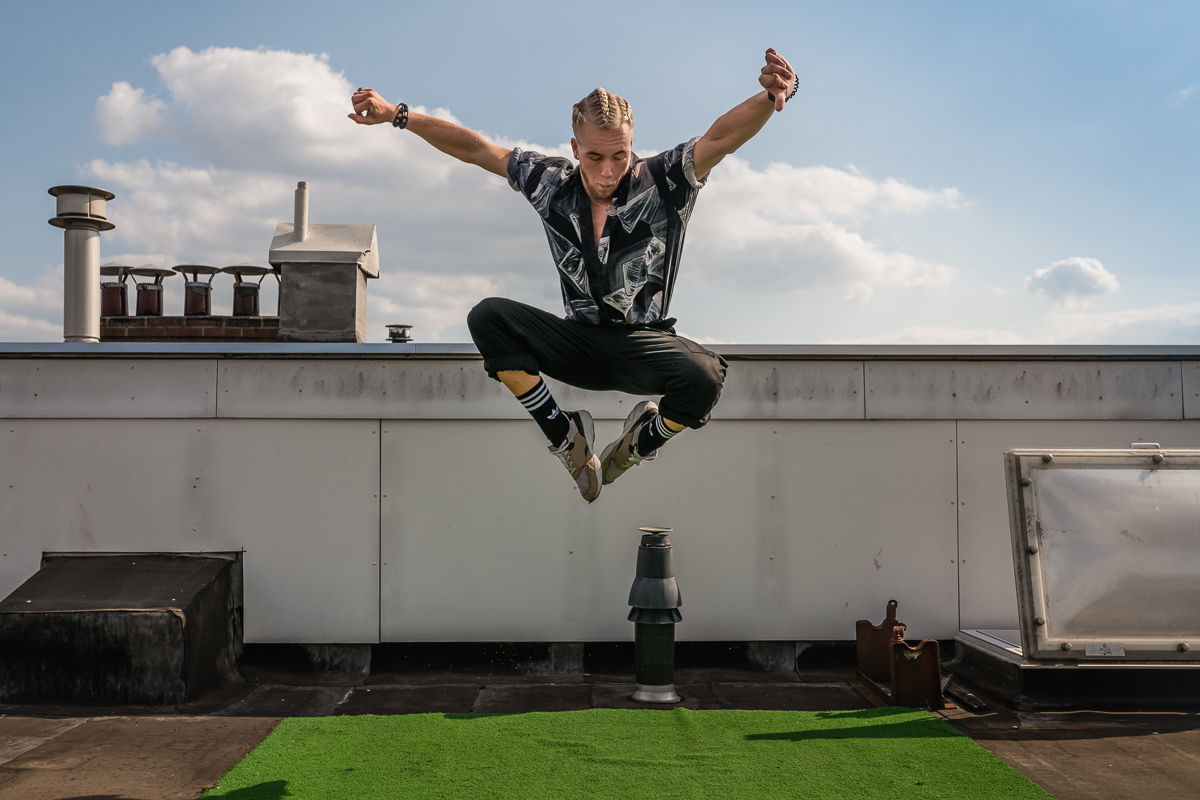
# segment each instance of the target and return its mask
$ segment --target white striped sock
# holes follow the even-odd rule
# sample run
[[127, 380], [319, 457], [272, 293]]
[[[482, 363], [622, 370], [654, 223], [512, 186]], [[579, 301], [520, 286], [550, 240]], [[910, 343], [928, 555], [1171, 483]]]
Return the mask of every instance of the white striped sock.
[[539, 381], [539, 385], [521, 398], [520, 401], [525, 408], [531, 412], [539, 408], [552, 398], [551, 397], [549, 390], [544, 381]]
[[671, 430], [665, 423], [664, 417], [660, 414], [654, 418], [653, 422], [655, 434], [665, 439], [670, 439], [680, 431]]

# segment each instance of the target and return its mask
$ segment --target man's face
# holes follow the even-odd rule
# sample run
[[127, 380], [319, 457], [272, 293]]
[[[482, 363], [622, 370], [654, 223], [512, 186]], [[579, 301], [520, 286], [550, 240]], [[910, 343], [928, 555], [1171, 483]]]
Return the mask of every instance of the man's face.
[[632, 127], [627, 124], [616, 129], [602, 130], [590, 125], [583, 125], [571, 141], [574, 154], [579, 161], [581, 177], [588, 195], [597, 202], [609, 202], [625, 173], [630, 169], [633, 135]]

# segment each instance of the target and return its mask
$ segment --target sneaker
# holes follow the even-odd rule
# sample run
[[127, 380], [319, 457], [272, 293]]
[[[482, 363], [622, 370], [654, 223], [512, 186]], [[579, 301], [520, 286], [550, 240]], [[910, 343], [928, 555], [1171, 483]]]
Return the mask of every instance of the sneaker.
[[657, 449], [645, 456], [639, 455], [634, 447], [642, 431], [654, 418], [658, 413], [658, 405], [652, 401], [642, 401], [634, 407], [625, 422], [621, 436], [604, 449], [601, 459], [601, 468], [604, 484], [610, 484], [628, 469], [645, 461], [653, 460], [659, 454]]
[[569, 421], [568, 435], [562, 445], [549, 447], [549, 452], [558, 457], [570, 473], [584, 499], [590, 503], [597, 498], [602, 487], [600, 479], [600, 462], [593, 450], [594, 430], [592, 416], [585, 410], [565, 412]]

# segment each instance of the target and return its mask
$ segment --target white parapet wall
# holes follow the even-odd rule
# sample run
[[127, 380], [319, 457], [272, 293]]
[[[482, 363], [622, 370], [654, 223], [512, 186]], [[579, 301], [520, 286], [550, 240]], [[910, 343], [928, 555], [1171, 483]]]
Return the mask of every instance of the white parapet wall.
[[[716, 346], [731, 364], [724, 394], [707, 429], [680, 435], [651, 463], [640, 465], [588, 506], [519, 405], [484, 374], [475, 348], [464, 345], [158, 345], [0, 344], [0, 598], [36, 572], [44, 554], [58, 552], [242, 552], [247, 642], [597, 641], [630, 639], [626, 602], [641, 525], [672, 526], [676, 569], [684, 601], [681, 640], [847, 640], [857, 618], [881, 619], [886, 601], [895, 598], [911, 636], [947, 638], [961, 628], [1016, 628], [1017, 616], [1002, 457], [1010, 447], [1120, 447], [1151, 440], [1168, 447], [1200, 447], [1200, 347], [968, 347]], [[592, 411], [600, 445], [615, 437], [635, 397], [577, 391], [550, 382], [562, 406]]]

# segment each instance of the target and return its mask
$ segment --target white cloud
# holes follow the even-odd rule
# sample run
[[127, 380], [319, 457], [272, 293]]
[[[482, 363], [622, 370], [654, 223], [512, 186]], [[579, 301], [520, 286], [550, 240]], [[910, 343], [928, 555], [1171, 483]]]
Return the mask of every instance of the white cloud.
[[[183, 46], [150, 59], [170, 95], [172, 108], [187, 122], [176, 133], [202, 161], [230, 170], [292, 174], [300, 168], [310, 178], [335, 178], [364, 186], [386, 181], [411, 193], [442, 185], [455, 168], [464, 166], [435, 152], [415, 136], [397, 134], [389, 125], [365, 129], [347, 119], [353, 87], [344, 76], [331, 70], [327, 57], [267, 49], [209, 48], [198, 53]], [[445, 109], [429, 110], [422, 107], [416, 110], [454, 119]]]
[[847, 301], [866, 301], [878, 286], [896, 285], [908, 288], [932, 288], [948, 286], [957, 276], [955, 268], [900, 251], [888, 251], [842, 224], [845, 219], [856, 223], [876, 213], [921, 213], [935, 207], [956, 207], [961, 201], [956, 190], [932, 191], [913, 189], [893, 180], [881, 182], [827, 168], [797, 169], [775, 164], [763, 172], [756, 172], [734, 156], [716, 168], [698, 204], [688, 231], [687, 272], [707, 282], [753, 291], [772, 292], [842, 285]]
[[1200, 302], [1187, 303], [1169, 303], [1143, 308], [1105, 311], [1059, 308], [1046, 315], [1039, 315], [1037, 326], [1025, 325], [1022, 333], [1000, 328], [979, 328], [944, 326], [910, 326], [870, 336], [827, 340], [828, 344], [913, 344], [946, 345], [1069, 344], [1179, 344], [1194, 343], [1200, 330]]
[[860, 174], [856, 168], [848, 172], [825, 166], [797, 167], [781, 163], [772, 163], [763, 171], [754, 171], [746, 160], [729, 155], [714, 172], [710, 188], [719, 190], [722, 201], [728, 208], [768, 223], [785, 224], [822, 222], [832, 220], [857, 223], [877, 214], [922, 214], [937, 208], [958, 208], [966, 204], [958, 189], [927, 190], [913, 187], [893, 178], [877, 181]]
[[923, 344], [938, 345], [1073, 344], [1138, 343], [1153, 344], [1194, 342], [1200, 325], [1200, 302], [1179, 304], [1163, 304], [1151, 307], [1110, 311], [1075, 310], [1059, 309], [1044, 319], [1043, 334], [1031, 336], [1000, 328], [978, 328], [943, 326], [912, 326], [871, 336], [829, 340], [829, 344]]
[[63, 287], [63, 268], [61, 264], [47, 269], [32, 285], [21, 285], [0, 276], [0, 341], [56, 341], [62, 339]]
[[702, 345], [706, 346], [710, 345], [735, 344], [739, 342], [712, 336], [696, 336], [684, 330], [677, 330], [678, 335]]
[[[98, 184], [115, 191], [119, 198], [111, 202], [108, 217], [118, 226], [110, 236], [136, 252], [177, 254], [189, 261], [198, 259], [222, 266], [243, 261], [265, 262], [275, 224], [292, 204], [295, 185], [283, 176], [211, 167], [199, 169], [166, 162], [150, 163], [144, 160], [120, 163], [94, 160], [86, 168]], [[131, 252], [131, 258], [144, 258]]]
[[1195, 93], [1197, 88], [1196, 84], [1192, 86], [1177, 90], [1169, 95], [1169, 101], [1176, 106], [1181, 106], [1191, 98]]
[[124, 253], [102, 256], [101, 264], [115, 264], [136, 267], [147, 266], [159, 268], [170, 268], [182, 262], [171, 253], [153, 253], [139, 252], [137, 253]]
[[1048, 299], [1068, 309], [1086, 306], [1097, 296], [1116, 292], [1121, 287], [1116, 278], [1104, 268], [1101, 262], [1093, 258], [1071, 257], [1034, 271], [1033, 275], [1025, 279], [1025, 288], [1031, 294]]
[[[353, 86], [321, 56], [264, 49], [210, 48], [197, 53], [182, 46], [152, 59], [168, 98], [165, 102], [120, 82], [97, 103], [97, 123], [107, 141], [124, 144], [149, 135], [168, 135], [187, 145], [192, 165], [165, 162], [93, 160], [86, 168], [90, 179], [118, 193], [108, 212], [118, 229], [104, 237], [130, 253], [172, 253], [185, 260], [221, 265], [243, 261], [264, 262], [276, 221], [290, 220], [296, 180], [310, 181], [312, 221], [378, 224], [382, 279], [369, 284], [370, 338], [382, 339], [386, 322], [410, 322], [418, 341], [465, 337], [465, 311], [485, 294], [501, 294], [548, 308], [557, 308], [559, 291], [540, 225], [525, 201], [501, 180], [439, 153], [417, 137], [382, 126], [363, 128], [346, 118]], [[685, 268], [690, 279], [766, 292], [825, 286], [841, 287], [848, 299], [862, 301], [881, 285], [921, 288], [945, 286], [956, 277], [955, 269], [866, 240], [854, 227], [875, 216], [921, 214], [965, 205], [957, 189], [919, 189], [894, 179], [874, 180], [855, 171], [773, 164], [760, 172], [732, 156], [716, 169], [690, 226]], [[546, 146], [492, 136], [495, 142], [565, 156], [569, 145]], [[454, 120], [447, 108], [426, 112]]]
[[62, 286], [63, 266], [59, 265], [45, 271], [32, 286], [19, 285], [6, 278], [0, 277], [0, 309], [11, 309], [18, 308], [28, 311], [43, 311], [51, 309], [62, 310]]
[[391, 324], [409, 324], [414, 326], [414, 339], [418, 341], [439, 340], [445, 329], [462, 324], [471, 308], [482, 298], [500, 294], [499, 285], [483, 276], [437, 275], [401, 271], [381, 274], [378, 284], [379, 291], [368, 295], [375, 327]]
[[829, 341], [830, 344], [907, 344], [960, 345], [1029, 344], [1030, 340], [1011, 331], [1000, 329], [984, 329], [929, 326], [910, 326], [902, 329], [873, 336]]
[[96, 119], [98, 132], [102, 140], [111, 145], [125, 145], [162, 133], [166, 103], [160, 99], [150, 96], [141, 88], [134, 89], [127, 81], [114, 82], [109, 93], [96, 100]]
[[1158, 343], [1183, 341], [1195, 342], [1200, 324], [1200, 302], [1178, 304], [1167, 303], [1145, 308], [1108, 311], [1065, 310], [1051, 317], [1049, 321], [1055, 333], [1055, 340], [1066, 342], [1089, 342]]
[[37, 317], [27, 316], [0, 311], [0, 341], [33, 341], [37, 342], [46, 341], [61, 341], [63, 337], [63, 330], [60, 313], [59, 320], [56, 322]]

